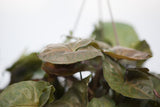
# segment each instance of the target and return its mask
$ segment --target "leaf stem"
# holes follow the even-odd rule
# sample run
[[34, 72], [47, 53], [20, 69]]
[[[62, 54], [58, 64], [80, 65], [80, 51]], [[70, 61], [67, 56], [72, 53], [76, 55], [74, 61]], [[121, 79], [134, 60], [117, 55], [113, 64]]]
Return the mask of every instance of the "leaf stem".
[[80, 79], [82, 80], [83, 79], [81, 71], [80, 72]]

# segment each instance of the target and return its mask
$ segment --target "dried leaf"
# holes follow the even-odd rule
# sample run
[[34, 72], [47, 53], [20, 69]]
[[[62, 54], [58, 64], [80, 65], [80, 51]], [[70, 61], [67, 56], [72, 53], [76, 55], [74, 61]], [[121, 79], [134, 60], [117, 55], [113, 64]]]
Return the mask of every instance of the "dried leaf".
[[149, 76], [146, 73], [142, 72], [140, 72], [142, 76], [138, 78], [135, 78], [129, 81], [126, 81], [124, 80], [125, 76], [126, 70], [118, 64], [113, 61], [108, 57], [106, 57], [103, 64], [104, 76], [110, 87], [117, 92], [125, 96], [133, 98], [142, 99], [154, 99], [153, 86], [152, 81], [150, 79], [144, 78], [142, 77]]
[[42, 107], [49, 101], [53, 101], [53, 95], [54, 89], [52, 85], [51, 85], [47, 82], [41, 81], [37, 82], [33, 81], [26, 81], [22, 82], [16, 83], [6, 88], [0, 95], [0, 107]]
[[105, 53], [110, 56], [117, 59], [121, 59], [136, 60], [145, 60], [151, 57], [152, 56], [148, 53], [139, 51], [129, 48], [121, 47], [122, 46], [118, 46], [114, 47], [108, 50], [104, 50], [104, 54]]

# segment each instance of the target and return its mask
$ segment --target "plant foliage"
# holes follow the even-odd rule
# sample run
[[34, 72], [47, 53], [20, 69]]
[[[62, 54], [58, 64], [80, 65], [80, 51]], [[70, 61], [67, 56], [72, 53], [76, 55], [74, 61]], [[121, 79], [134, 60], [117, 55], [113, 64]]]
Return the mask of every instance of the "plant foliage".
[[[45, 47], [42, 51], [37, 54], [36, 53], [32, 53], [28, 55], [24, 55], [9, 68], [7, 69], [12, 73], [11, 81], [11, 85], [9, 86], [0, 93], [0, 107], [68, 107], [136, 107], [160, 107], [160, 74], [151, 73], [149, 69], [144, 67], [143, 63], [153, 56], [151, 50], [148, 44], [145, 40], [139, 40], [137, 34], [131, 26], [126, 24], [120, 23], [116, 23], [117, 30], [120, 46], [116, 46], [113, 30], [111, 24], [112, 23], [106, 23], [100, 22], [95, 28], [91, 36], [96, 38], [94, 39], [90, 38], [86, 39], [79, 39], [73, 42], [62, 43], [58, 44], [51, 44]], [[84, 79], [75, 77], [74, 73], [83, 73], [83, 71], [90, 71], [91, 75]], [[34, 78], [41, 74], [42, 78]]]

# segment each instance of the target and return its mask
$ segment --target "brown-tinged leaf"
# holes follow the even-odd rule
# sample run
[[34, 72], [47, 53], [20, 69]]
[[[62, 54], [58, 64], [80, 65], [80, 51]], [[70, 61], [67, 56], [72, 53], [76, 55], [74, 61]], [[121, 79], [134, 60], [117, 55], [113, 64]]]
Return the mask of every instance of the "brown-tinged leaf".
[[102, 69], [102, 61], [101, 57], [96, 57], [96, 58], [88, 60], [85, 61], [72, 64], [53, 64], [48, 62], [44, 62], [42, 65], [42, 69], [48, 74], [50, 75], [63, 76], [69, 76], [77, 72], [84, 71], [90, 71], [95, 72], [99, 70], [100, 69]]
[[94, 40], [92, 39], [81, 39], [79, 40], [78, 40], [75, 42], [67, 44], [67, 46], [71, 48], [73, 52], [74, 51], [75, 51], [79, 49], [80, 48], [85, 47], [92, 43]]
[[147, 68], [140, 68], [136, 67], [138, 68], [127, 68], [128, 71], [139, 71], [142, 72], [140, 71], [148, 73], [149, 71], [149, 69]]
[[44, 62], [46, 63], [43, 63], [42, 68], [45, 72], [46, 71], [47, 74], [51, 75], [64, 76], [68, 76], [73, 74], [82, 70], [84, 68], [79, 68], [78, 65], [78, 63], [74, 64], [70, 64], [66, 65], [62, 64], [53, 64], [48, 62]]
[[108, 57], [106, 55], [106, 57], [103, 64], [103, 70], [105, 79], [108, 83], [111, 88], [117, 92], [125, 96], [133, 98], [142, 99], [154, 99], [153, 86], [153, 85], [152, 81], [148, 78], [142, 78], [145, 77], [149, 76], [147, 74], [143, 72], [139, 72], [142, 76], [128, 81], [124, 80], [125, 75], [126, 71], [124, 68], [112, 60]]
[[[125, 79], [128, 81], [135, 79], [141, 79], [141, 78], [145, 79], [149, 79], [150, 73], [149, 74], [149, 69], [145, 68], [127, 68], [126, 71], [125, 75]], [[145, 74], [145, 75], [144, 76], [144, 74]]]
[[101, 41], [96, 40], [94, 41], [98, 46], [99, 48], [103, 50], [104, 49], [108, 49], [112, 47], [110, 45], [106, 43]]
[[103, 56], [100, 50], [95, 48], [94, 46], [90, 45], [89, 44], [93, 41], [91, 40], [86, 39], [82, 40], [75, 42], [67, 44], [59, 44], [49, 45], [39, 54], [39, 58], [44, 61], [47, 62], [49, 62], [55, 64], [70, 64], [86, 60], [94, 58], [98, 56]]
[[104, 50], [103, 52], [112, 57], [117, 59], [121, 59], [136, 60], [145, 60], [151, 57], [151, 55], [149, 53], [138, 51], [134, 49], [122, 47], [121, 46], [117, 46], [115, 47], [114, 47], [108, 50]]

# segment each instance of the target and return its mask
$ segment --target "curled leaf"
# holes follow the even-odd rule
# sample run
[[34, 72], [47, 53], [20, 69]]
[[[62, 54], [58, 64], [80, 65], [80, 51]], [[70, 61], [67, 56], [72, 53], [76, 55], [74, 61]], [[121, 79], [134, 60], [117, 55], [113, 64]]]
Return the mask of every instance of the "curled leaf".
[[64, 76], [68, 76], [73, 74], [82, 70], [83, 68], [80, 64], [76, 63], [77, 64], [70, 64], [66, 65], [62, 64], [53, 64], [48, 62], [44, 62], [46, 63], [43, 63], [42, 68], [45, 72], [46, 71], [47, 74], [51, 75]]
[[95, 72], [100, 70], [101, 68], [102, 70], [102, 61], [101, 57], [96, 57], [96, 58], [88, 60], [85, 61], [72, 64], [53, 64], [48, 62], [44, 62], [42, 65], [42, 69], [48, 74], [50, 75], [63, 76], [69, 76], [75, 73], [83, 71], [90, 71]]
[[39, 58], [44, 61], [47, 62], [49, 62], [55, 64], [70, 64], [86, 60], [94, 58], [98, 56], [102, 56], [102, 54], [100, 50], [95, 48], [94, 46], [90, 45], [89, 45], [92, 41], [93, 40], [89, 40], [83, 39], [85, 40], [82, 40], [75, 42], [67, 44], [61, 44], [49, 45], [39, 54]]
[[101, 41], [95, 40], [95, 43], [97, 43], [98, 47], [103, 50], [104, 49], [109, 49], [111, 46], [110, 45], [106, 43]]
[[134, 49], [122, 47], [121, 46], [118, 46], [114, 47], [108, 50], [104, 50], [104, 54], [105, 53], [110, 56], [114, 58], [121, 59], [136, 60], [144, 60], [150, 58], [151, 56], [149, 53], [138, 51]]
[[33, 81], [26, 81], [22, 82], [16, 83], [6, 88], [0, 95], [0, 107], [31, 107], [29, 106], [36, 107], [43, 107], [49, 100], [52, 101], [53, 101], [53, 94], [54, 90], [53, 86], [52, 86], [47, 82], [41, 81], [37, 82]]

